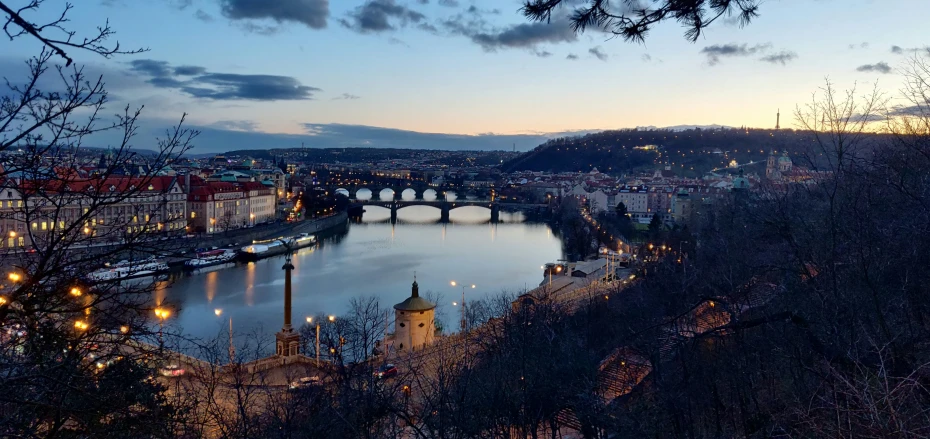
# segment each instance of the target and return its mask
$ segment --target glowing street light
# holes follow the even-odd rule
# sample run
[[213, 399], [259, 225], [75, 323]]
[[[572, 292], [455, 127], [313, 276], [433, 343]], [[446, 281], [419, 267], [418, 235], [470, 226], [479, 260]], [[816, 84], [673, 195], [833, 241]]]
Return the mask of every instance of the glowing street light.
[[82, 331], [86, 330], [89, 326], [86, 322], [79, 320], [74, 323], [74, 327], [79, 330]]
[[217, 316], [220, 316], [222, 314], [223, 310], [218, 308], [214, 310], [214, 314]]
[[8, 299], [5, 298], [7, 297], [1, 296], [0, 297], [0, 306], [2, 306], [8, 303]]
[[10, 272], [8, 278], [13, 282], [17, 282], [21, 280], [21, 275], [17, 273], [13, 272]]
[[70, 291], [70, 295], [77, 297], [79, 297], [82, 295], [82, 291], [80, 289], [76, 287], [72, 287]]
[[120, 332], [124, 334], [128, 333], [129, 331], [129, 326], [125, 325], [121, 325], [123, 326], [120, 326]]
[[331, 322], [335, 322], [336, 318], [334, 315], [330, 315], [329, 317], [328, 315], [328, 320]]
[[308, 317], [310, 316], [306, 317], [306, 322], [309, 324], [311, 324], [313, 320], [312, 317]]
[[161, 320], [167, 319], [170, 315], [170, 310], [165, 309], [160, 307], [159, 307], [154, 310], [155, 315]]

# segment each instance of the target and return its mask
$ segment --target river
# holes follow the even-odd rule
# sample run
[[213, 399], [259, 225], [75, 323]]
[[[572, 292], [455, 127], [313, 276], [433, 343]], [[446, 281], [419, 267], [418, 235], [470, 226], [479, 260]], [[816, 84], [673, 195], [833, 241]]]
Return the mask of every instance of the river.
[[[398, 211], [398, 224], [391, 226], [389, 209], [368, 206], [362, 223], [351, 223], [347, 231], [321, 239], [316, 246], [299, 250], [293, 258], [293, 318], [295, 326], [302, 324], [309, 315], [345, 314], [353, 297], [377, 296], [382, 307], [389, 309], [409, 296], [415, 272], [421, 295], [431, 292], [441, 294], [440, 309], [446, 328], [456, 328], [457, 309], [451, 304], [460, 300], [462, 288], [450, 286], [451, 281], [467, 285], [466, 300], [480, 298], [503, 291], [516, 292], [537, 286], [542, 279], [541, 265], [562, 257], [561, 243], [546, 224], [524, 222], [522, 214], [501, 212], [500, 224], [489, 224], [490, 210], [478, 207], [464, 207], [452, 210], [449, 224], [438, 224], [440, 210], [427, 206], [409, 206]], [[283, 322], [284, 258], [279, 256], [252, 263], [231, 265], [205, 272], [186, 274], [158, 286], [156, 300], [176, 309], [168, 324], [186, 335], [202, 339], [221, 337], [231, 316], [235, 335], [260, 334], [270, 342], [273, 333], [279, 330]]]

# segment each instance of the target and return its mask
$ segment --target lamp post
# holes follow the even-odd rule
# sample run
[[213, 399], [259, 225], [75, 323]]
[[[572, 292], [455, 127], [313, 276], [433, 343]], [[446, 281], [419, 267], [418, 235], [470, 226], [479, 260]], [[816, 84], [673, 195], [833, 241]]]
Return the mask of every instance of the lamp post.
[[[468, 354], [468, 338], [466, 310], [465, 293], [466, 285], [463, 284], [462, 287], [461, 312], [462, 316], [461, 321], [461, 327], [464, 338], [464, 359], [467, 368]], [[458, 284], [454, 280], [449, 283], [454, 287]], [[472, 289], [476, 288], [476, 285], [470, 284]]]
[[[463, 332], [466, 332], [467, 328], [466, 310], [465, 293], [466, 285], [462, 284], [462, 289], [461, 310], [462, 317], [461, 318], [461, 328]], [[459, 284], [454, 280], [450, 282], [450, 285], [454, 287]], [[472, 289], [476, 288], [476, 285], [470, 284]]]
[[681, 261], [683, 268], [683, 273], [686, 278], [687, 274], [687, 267], [686, 263], [684, 259], [683, 247], [685, 243], [691, 244], [690, 243], [689, 241], [681, 241], [679, 244], [679, 260]]
[[[318, 321], [315, 326], [315, 333], [316, 337], [315, 344], [315, 353], [317, 365], [321, 364], [320, 363], [320, 325]], [[308, 324], [313, 324], [313, 318], [308, 316], [306, 320]], [[335, 321], [335, 316], [330, 316], [330, 321]]]
[[160, 350], [163, 350], [163, 324], [164, 320], [170, 316], [170, 310], [161, 307], [157, 307], [154, 311], [156, 316], [159, 320], [159, 346]]

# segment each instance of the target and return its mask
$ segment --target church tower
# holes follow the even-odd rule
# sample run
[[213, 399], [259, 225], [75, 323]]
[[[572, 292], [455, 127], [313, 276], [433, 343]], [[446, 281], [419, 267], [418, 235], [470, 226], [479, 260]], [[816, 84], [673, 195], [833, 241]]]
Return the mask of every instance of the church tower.
[[778, 109], [776, 117], [776, 124], [775, 129], [778, 130], [780, 129], [780, 109]]
[[418, 284], [414, 278], [411, 296], [402, 302], [394, 306], [395, 314], [394, 348], [399, 351], [416, 349], [432, 343], [435, 335], [435, 325], [434, 314], [436, 305], [419, 296], [418, 289]]

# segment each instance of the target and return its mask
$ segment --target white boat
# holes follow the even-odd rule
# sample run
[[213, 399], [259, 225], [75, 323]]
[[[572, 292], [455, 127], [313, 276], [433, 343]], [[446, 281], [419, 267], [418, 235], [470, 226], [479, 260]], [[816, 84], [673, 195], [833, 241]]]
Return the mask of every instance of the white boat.
[[294, 250], [312, 245], [316, 242], [316, 236], [305, 233], [292, 237], [282, 237], [270, 240], [260, 241], [255, 241], [249, 246], [242, 247], [241, 252], [242, 257], [247, 260], [255, 260], [266, 257], [282, 254], [286, 252], [288, 247]]
[[233, 261], [236, 258], [237, 254], [234, 250], [222, 249], [198, 253], [196, 257], [185, 262], [185, 267], [192, 269], [221, 264]]
[[149, 276], [170, 270], [168, 265], [162, 261], [153, 259], [149, 259], [135, 262], [131, 261], [122, 261], [112, 265], [108, 265], [100, 269], [90, 273], [87, 277], [94, 282], [100, 282]]

